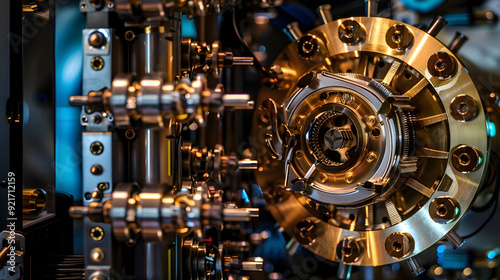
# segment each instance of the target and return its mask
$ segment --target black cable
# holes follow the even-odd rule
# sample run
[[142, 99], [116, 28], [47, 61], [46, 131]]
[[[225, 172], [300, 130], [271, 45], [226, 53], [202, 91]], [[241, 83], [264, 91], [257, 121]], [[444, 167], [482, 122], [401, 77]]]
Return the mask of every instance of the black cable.
[[236, 5], [233, 5], [232, 20], [234, 31], [243, 48], [246, 53], [246, 55], [249, 55], [253, 57], [253, 65], [262, 76], [266, 78], [272, 78], [270, 74], [266, 69], [260, 62], [240, 35], [238, 29], [236, 22]]
[[[499, 195], [500, 185], [500, 180], [498, 176], [497, 177], [495, 181], [495, 187], [492, 198], [494, 202], [492, 211], [488, 217], [481, 225], [481, 226], [471, 233], [462, 237], [464, 239], [470, 238], [471, 237], [475, 235], [483, 229], [491, 220], [495, 214], [498, 206]], [[491, 155], [492, 159], [495, 163], [496, 165], [497, 173], [500, 172], [498, 162], [498, 155], [492, 151]]]

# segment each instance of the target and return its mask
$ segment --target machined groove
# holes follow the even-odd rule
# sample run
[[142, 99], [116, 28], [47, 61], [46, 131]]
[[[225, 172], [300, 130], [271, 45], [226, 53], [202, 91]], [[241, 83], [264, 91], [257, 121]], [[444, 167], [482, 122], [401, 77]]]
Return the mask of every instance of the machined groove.
[[402, 220], [401, 216], [398, 211], [393, 202], [391, 199], [387, 199], [389, 200], [386, 200], [385, 205], [389, 220], [391, 225], [394, 225], [399, 223], [403, 221]]
[[365, 223], [364, 221], [365, 226], [368, 226], [373, 225], [374, 221], [373, 220], [374, 216], [373, 205], [369, 205], [364, 207], [365, 213]]
[[433, 190], [429, 188], [417, 180], [411, 177], [406, 181], [406, 185], [407, 185], [420, 193], [428, 197], [431, 197], [433, 193]]
[[423, 78], [418, 82], [403, 95], [406, 96], [410, 98], [411, 99], [413, 98], [420, 92], [428, 85], [428, 81], [424, 78]]
[[447, 120], [447, 116], [446, 113], [443, 113], [419, 119], [417, 121], [420, 127], [424, 127], [427, 126], [443, 121]]
[[417, 152], [417, 157], [424, 158], [447, 159], [448, 159], [449, 155], [449, 154], [447, 151], [437, 150], [432, 149], [423, 147], [424, 148], [419, 148]]
[[397, 73], [401, 65], [401, 63], [397, 61], [393, 61], [390, 68], [386, 74], [382, 82], [383, 85], [389, 86]]

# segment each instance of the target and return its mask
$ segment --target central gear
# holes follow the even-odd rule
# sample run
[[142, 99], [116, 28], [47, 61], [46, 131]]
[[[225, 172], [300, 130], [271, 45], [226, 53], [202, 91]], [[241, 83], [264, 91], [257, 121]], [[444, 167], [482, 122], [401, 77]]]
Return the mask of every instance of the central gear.
[[309, 133], [310, 147], [313, 152], [316, 159], [321, 163], [327, 166], [341, 166], [353, 158], [354, 152], [357, 146], [357, 136], [356, 129], [350, 119], [342, 113], [331, 110], [323, 113], [313, 122]]

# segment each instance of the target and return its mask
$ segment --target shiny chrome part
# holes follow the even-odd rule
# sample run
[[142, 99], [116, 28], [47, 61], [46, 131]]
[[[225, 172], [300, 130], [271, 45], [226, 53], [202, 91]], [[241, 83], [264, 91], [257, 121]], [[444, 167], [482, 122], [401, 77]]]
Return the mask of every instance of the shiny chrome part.
[[453, 247], [454, 248], [456, 249], [462, 246], [465, 241], [462, 238], [455, 230], [452, 230], [446, 234], [446, 237], [447, 239]]
[[327, 4], [322, 4], [324, 5], [320, 5], [317, 9], [317, 12], [323, 24], [326, 24], [332, 21], [333, 21], [333, 19], [331, 11], [331, 5]]
[[435, 37], [439, 32], [447, 23], [447, 22], [442, 16], [438, 15], [436, 15], [430, 25], [427, 31], [428, 34]]
[[418, 258], [419, 257], [410, 257], [412, 258], [408, 258], [407, 261], [409, 267], [412, 274], [412, 275], [417, 276], [421, 274], [425, 271], [425, 269]]
[[[468, 73], [453, 53], [433, 37], [444, 24], [444, 20], [437, 18], [428, 33], [409, 25], [383, 18], [354, 17], [329, 22], [310, 31], [308, 35], [321, 39], [321, 47], [311, 60], [305, 60], [297, 51], [297, 43], [291, 43], [273, 63], [280, 66], [282, 76], [279, 87], [265, 88], [260, 93], [258, 105], [271, 97], [279, 123], [255, 127], [254, 133], [270, 125], [267, 133], [274, 136], [267, 146], [278, 154], [282, 149], [284, 141], [276, 141], [281, 135], [276, 128], [283, 124], [295, 142], [285, 150], [283, 156], [275, 158], [288, 166], [283, 188], [268, 197], [269, 210], [284, 231], [298, 241], [306, 249], [325, 258], [338, 261], [336, 244], [345, 239], [356, 240], [365, 250], [351, 265], [374, 266], [388, 264], [408, 259], [416, 275], [422, 271], [414, 257], [446, 236], [462, 217], [474, 198], [485, 171], [484, 158], [479, 154], [488, 150], [486, 119], [480, 97]], [[467, 122], [455, 121], [449, 104], [464, 92], [476, 101], [476, 115]], [[257, 178], [261, 187], [276, 184], [275, 175], [282, 163], [274, 164], [263, 165]], [[314, 238], [303, 240], [297, 225], [306, 220], [314, 231]], [[264, 149], [260, 156], [270, 158], [272, 153]], [[463, 155], [461, 162], [459, 156], [464, 153], [472, 157], [469, 163]], [[458, 149], [465, 144], [470, 150]], [[441, 204], [449, 211], [444, 214]], [[321, 204], [322, 212], [316, 209]], [[451, 200], [453, 207], [447, 206]]]
[[296, 41], [300, 39], [303, 35], [302, 31], [300, 30], [299, 25], [297, 22], [292, 22], [286, 26], [286, 29], [289, 35], [293, 41]]
[[469, 121], [475, 117], [477, 113], [478, 108], [477, 103], [473, 98], [468, 95], [463, 94], [459, 95], [453, 99], [450, 105], [450, 112], [453, 118], [457, 120], [462, 122]]

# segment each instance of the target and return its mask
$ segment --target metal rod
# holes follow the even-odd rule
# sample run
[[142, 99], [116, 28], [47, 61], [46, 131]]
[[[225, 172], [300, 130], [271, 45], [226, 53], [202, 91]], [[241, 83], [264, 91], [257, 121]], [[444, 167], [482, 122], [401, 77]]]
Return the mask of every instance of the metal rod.
[[447, 22], [442, 16], [438, 15], [436, 15], [430, 25], [427, 31], [428, 34], [435, 37], [439, 32], [447, 23]]
[[318, 13], [321, 20], [323, 24], [326, 24], [334, 20], [333, 19], [331, 12], [331, 5], [327, 4], [323, 4], [325, 5], [320, 5], [317, 9], [317, 13]]

